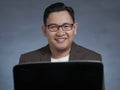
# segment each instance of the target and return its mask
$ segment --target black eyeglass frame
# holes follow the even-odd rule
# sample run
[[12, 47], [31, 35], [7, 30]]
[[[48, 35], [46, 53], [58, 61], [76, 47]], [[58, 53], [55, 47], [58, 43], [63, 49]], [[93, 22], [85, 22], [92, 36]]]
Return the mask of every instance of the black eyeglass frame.
[[66, 23], [65, 23], [61, 25], [53, 24], [46, 25], [46, 27], [47, 27], [49, 31], [54, 32], [58, 31], [60, 27], [61, 27], [63, 31], [68, 31], [72, 30], [74, 24]]

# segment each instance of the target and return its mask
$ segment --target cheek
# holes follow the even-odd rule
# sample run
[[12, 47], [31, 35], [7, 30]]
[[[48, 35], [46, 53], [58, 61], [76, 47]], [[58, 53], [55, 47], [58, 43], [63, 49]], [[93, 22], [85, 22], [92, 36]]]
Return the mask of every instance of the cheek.
[[49, 41], [53, 40], [54, 38], [54, 33], [47, 33], [46, 36]]
[[66, 33], [68, 34], [70, 38], [73, 38], [76, 34], [76, 32], [75, 31], [71, 31]]

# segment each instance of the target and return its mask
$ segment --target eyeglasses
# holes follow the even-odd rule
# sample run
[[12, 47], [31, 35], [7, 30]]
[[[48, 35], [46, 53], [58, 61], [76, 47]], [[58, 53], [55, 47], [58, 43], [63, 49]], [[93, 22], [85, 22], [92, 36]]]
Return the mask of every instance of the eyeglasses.
[[59, 30], [60, 27], [63, 29], [61, 30], [68, 31], [72, 30], [73, 26], [73, 24], [65, 23], [61, 25], [53, 24], [46, 25], [51, 32], [55, 32]]

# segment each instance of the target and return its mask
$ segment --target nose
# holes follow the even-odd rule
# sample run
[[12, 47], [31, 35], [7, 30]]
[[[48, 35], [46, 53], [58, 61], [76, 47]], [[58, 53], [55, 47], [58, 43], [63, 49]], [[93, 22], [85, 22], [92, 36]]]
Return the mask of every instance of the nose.
[[59, 28], [56, 34], [58, 35], [56, 36], [62, 36], [66, 33], [65, 32], [62, 28], [63, 27], [59, 27]]

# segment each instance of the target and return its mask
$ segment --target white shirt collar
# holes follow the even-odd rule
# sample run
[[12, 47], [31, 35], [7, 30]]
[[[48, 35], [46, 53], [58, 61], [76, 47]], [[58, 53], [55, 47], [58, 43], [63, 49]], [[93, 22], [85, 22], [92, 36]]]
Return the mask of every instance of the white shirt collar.
[[51, 62], [68, 62], [69, 60], [69, 55], [66, 56], [61, 58], [56, 59], [51, 57]]

